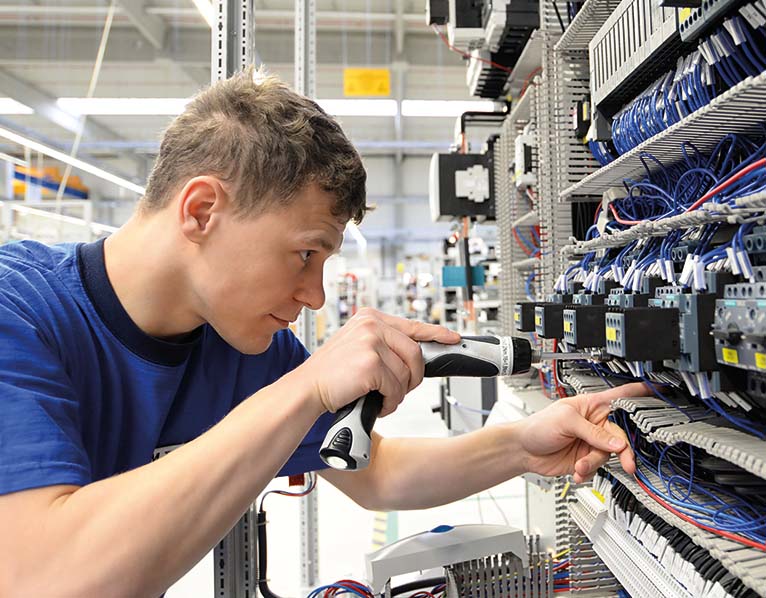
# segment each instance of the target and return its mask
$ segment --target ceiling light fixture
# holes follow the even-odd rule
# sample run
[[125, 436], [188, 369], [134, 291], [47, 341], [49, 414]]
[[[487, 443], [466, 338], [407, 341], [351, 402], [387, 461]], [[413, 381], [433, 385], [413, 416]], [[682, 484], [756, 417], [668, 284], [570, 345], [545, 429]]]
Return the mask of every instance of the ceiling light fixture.
[[141, 195], [143, 195], [145, 188], [135, 184], [128, 180], [117, 176], [84, 161], [71, 157], [65, 153], [20, 135], [10, 130], [4, 128], [0, 128], [0, 136], [13, 142], [28, 148], [70, 165], [75, 168], [91, 174], [95, 176]]
[[369, 116], [392, 117], [397, 115], [398, 111], [398, 105], [396, 100], [392, 99], [321, 99], [316, 101], [327, 113], [337, 116]]
[[146, 116], [156, 115], [161, 116], [165, 115], [174, 116], [181, 114], [189, 100], [188, 98], [84, 98], [62, 97], [57, 100], [57, 105], [64, 110], [74, 114], [83, 115], [96, 115], [129, 116], [139, 115]]
[[34, 110], [30, 107], [23, 104], [11, 98], [5, 97], [0, 97], [0, 114], [5, 115], [23, 115], [34, 114]]
[[402, 100], [401, 113], [403, 117], [455, 117], [469, 111], [494, 112], [495, 108], [494, 102], [490, 101], [461, 101], [439, 100]]

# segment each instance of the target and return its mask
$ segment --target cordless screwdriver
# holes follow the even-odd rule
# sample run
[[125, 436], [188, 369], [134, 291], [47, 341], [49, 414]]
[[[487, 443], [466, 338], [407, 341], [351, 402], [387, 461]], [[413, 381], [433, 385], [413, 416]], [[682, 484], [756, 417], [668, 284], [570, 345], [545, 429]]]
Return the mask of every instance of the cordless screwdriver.
[[[420, 342], [425, 365], [424, 377], [492, 377], [519, 374], [529, 371], [533, 365], [547, 359], [587, 359], [592, 355], [580, 353], [541, 353], [533, 351], [528, 340], [520, 337], [464, 336], [459, 343], [450, 345], [433, 342]], [[377, 391], [373, 391], [342, 408], [337, 412], [335, 420], [327, 434], [320, 450], [320, 457], [330, 467], [341, 470], [357, 470], [366, 468], [369, 464], [371, 445], [371, 431], [383, 405], [383, 396]]]

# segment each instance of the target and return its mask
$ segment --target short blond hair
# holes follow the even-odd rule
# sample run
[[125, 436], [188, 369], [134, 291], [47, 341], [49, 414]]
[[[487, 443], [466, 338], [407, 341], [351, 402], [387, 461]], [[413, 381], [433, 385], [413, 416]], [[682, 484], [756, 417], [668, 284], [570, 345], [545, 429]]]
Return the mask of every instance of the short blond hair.
[[159, 153], [149, 177], [145, 195], [141, 200], [142, 208], [151, 211], [164, 208], [176, 192], [192, 177], [213, 174], [231, 185], [237, 214], [254, 216], [270, 206], [289, 204], [294, 195], [308, 184], [315, 183], [335, 197], [334, 215], [360, 222], [366, 211], [366, 174], [360, 156], [335, 120], [313, 101], [295, 92], [277, 78], [249, 68], [226, 80], [215, 83], [195, 96], [164, 132]]

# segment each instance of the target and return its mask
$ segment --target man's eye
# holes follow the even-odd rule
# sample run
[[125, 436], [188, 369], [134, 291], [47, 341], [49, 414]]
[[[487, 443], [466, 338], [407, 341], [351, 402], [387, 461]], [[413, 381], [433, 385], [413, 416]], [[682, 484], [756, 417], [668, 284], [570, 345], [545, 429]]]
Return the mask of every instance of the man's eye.
[[301, 258], [304, 263], [308, 261], [310, 256], [316, 252], [309, 250], [304, 250], [299, 252]]

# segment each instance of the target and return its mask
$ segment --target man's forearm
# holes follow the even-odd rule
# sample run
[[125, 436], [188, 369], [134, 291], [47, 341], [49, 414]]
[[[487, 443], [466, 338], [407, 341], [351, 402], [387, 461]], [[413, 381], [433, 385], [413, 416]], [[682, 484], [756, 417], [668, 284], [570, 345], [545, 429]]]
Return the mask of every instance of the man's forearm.
[[42, 519], [32, 522], [33, 528], [19, 531], [28, 539], [21, 547], [15, 547], [15, 574], [11, 576], [11, 595], [30, 596], [155, 596], [160, 594], [210, 549], [232, 526], [289, 457], [321, 412], [308, 397], [297, 396], [295, 385], [283, 379], [251, 397], [205, 434], [157, 461], [132, 471], [82, 487], [62, 496], [49, 506]]
[[380, 502], [375, 508], [386, 510], [402, 510], [430, 508], [455, 501], [484, 490], [525, 472], [525, 464], [519, 441], [519, 423], [488, 427], [458, 437], [439, 439], [402, 438], [380, 439], [373, 460], [376, 471], [370, 472], [375, 481]]

